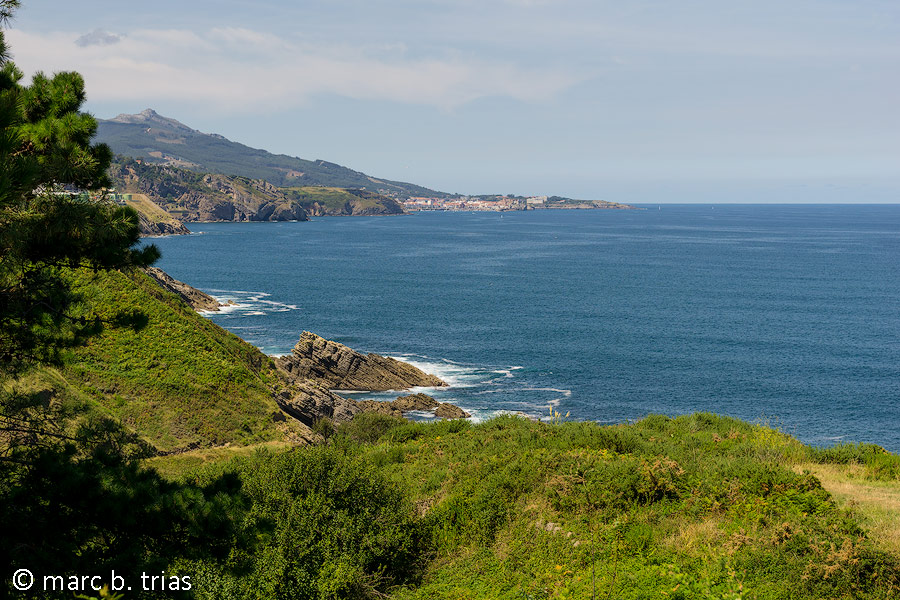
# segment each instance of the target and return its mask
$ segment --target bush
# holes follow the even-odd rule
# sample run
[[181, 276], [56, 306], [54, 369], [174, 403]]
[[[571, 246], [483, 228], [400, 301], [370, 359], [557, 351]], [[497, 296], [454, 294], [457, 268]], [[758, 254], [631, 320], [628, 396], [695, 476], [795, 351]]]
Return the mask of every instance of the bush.
[[199, 598], [253, 598], [305, 600], [332, 598], [376, 598], [392, 585], [410, 582], [418, 572], [424, 551], [413, 508], [400, 489], [388, 482], [369, 461], [343, 448], [329, 445], [300, 449], [279, 454], [260, 453], [252, 458], [238, 461], [232, 465], [244, 483], [244, 490], [252, 504], [243, 525], [245, 534], [256, 532], [257, 546], [248, 550], [235, 550], [227, 563], [196, 565], [194, 570], [202, 580], [196, 587]]
[[407, 423], [404, 419], [372, 412], [360, 412], [350, 422], [342, 424], [337, 430], [337, 434], [352, 441], [362, 443], [373, 443], [377, 441], [388, 432]]

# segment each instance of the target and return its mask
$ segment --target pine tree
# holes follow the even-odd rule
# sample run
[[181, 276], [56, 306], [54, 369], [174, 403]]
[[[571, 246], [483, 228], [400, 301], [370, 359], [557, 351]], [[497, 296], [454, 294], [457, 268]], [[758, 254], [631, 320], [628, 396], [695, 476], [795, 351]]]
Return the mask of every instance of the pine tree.
[[[12, 63], [0, 29], [0, 376], [16, 374], [32, 364], [58, 361], [60, 349], [82, 342], [86, 336], [96, 332], [100, 323], [73, 320], [67, 311], [77, 300], [60, 275], [60, 268], [122, 269], [152, 264], [160, 255], [154, 246], [136, 247], [140, 236], [136, 211], [88, 194], [109, 185], [107, 173], [112, 153], [106, 145], [89, 143], [98, 125], [91, 115], [79, 111], [85, 99], [84, 82], [78, 73], [64, 72], [49, 77], [37, 72], [30, 85], [22, 85], [23, 73]], [[19, 0], [0, 0], [0, 20], [7, 21]]]
[[106, 173], [112, 156], [108, 146], [89, 143], [98, 125], [92, 116], [80, 110], [85, 99], [83, 78], [77, 73], [35, 74], [30, 85], [22, 85], [23, 73], [11, 62], [2, 29], [20, 3], [16, 0], [0, 0], [0, 574], [0, 597], [9, 594], [13, 563], [43, 574], [107, 573], [167, 568], [176, 557], [228, 552], [234, 511], [242, 502], [235, 478], [220, 478], [203, 487], [165, 482], [156, 472], [142, 467], [139, 460], [149, 448], [116, 423], [96, 416], [72, 422], [72, 414], [44, 394], [24, 393], [11, 384], [34, 368], [59, 363], [64, 349], [81, 343], [104, 327], [123, 324], [73, 316], [73, 307], [80, 300], [67, 283], [66, 268], [130, 269], [151, 264], [160, 254], [154, 245], [140, 247], [137, 212], [106, 200], [100, 192], [109, 182]]

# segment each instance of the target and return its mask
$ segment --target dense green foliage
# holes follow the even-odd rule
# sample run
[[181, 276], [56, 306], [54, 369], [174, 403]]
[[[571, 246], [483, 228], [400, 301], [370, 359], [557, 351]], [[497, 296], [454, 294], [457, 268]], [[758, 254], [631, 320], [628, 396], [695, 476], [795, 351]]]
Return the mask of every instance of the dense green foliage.
[[[253, 457], [207, 467], [185, 479], [199, 484], [227, 472], [241, 478], [250, 507], [243, 525], [265, 532], [251, 553], [233, 552], [228, 560], [200, 560], [181, 567], [198, 574], [199, 596], [214, 598], [500, 598], [697, 598], [712, 599], [895, 598], [900, 592], [900, 558], [875, 544], [860, 526], [860, 516], [839, 508], [815, 477], [798, 467], [834, 458], [831, 452], [810, 448], [772, 429], [706, 413], [672, 419], [655, 415], [635, 424], [611, 427], [582, 422], [544, 423], [506, 416], [474, 426], [467, 422], [411, 423], [381, 415], [365, 414], [340, 427], [327, 446], [297, 449], [283, 454], [260, 453]], [[885, 478], [884, 469], [900, 467], [900, 458], [884, 452], [867, 476]], [[848, 462], [869, 465], [867, 448], [851, 447], [834, 450]]]
[[[155, 471], [140, 467], [136, 460], [143, 449], [132, 438], [106, 420], [83, 424], [68, 443], [38, 450], [30, 456], [28, 468], [6, 469], [0, 491], [0, 526], [4, 543], [0, 545], [0, 561], [4, 576], [2, 591], [9, 585], [12, 568], [28, 568], [41, 583], [44, 576], [101, 575], [108, 585], [113, 569], [137, 587], [141, 572], [161, 573], [175, 557], [224, 557], [241, 537], [231, 530], [243, 511], [239, 480], [232, 476], [213, 479], [203, 486], [177, 484], [163, 480]], [[35, 592], [27, 597], [62, 597], [58, 595]], [[159, 597], [135, 591], [128, 597]]]
[[[46, 576], [103, 575], [107, 581], [113, 568], [130, 575], [168, 565], [173, 558], [220, 555], [223, 541], [239, 542], [230, 530], [240, 510], [239, 482], [233, 477], [219, 478], [202, 487], [170, 483], [138, 462], [149, 450], [146, 443], [124, 430], [120, 424], [91, 413], [87, 404], [76, 399], [58, 397], [53, 390], [34, 385], [54, 365], [63, 365], [67, 350], [81, 346], [105, 329], [140, 330], [147, 318], [133, 305], [123, 312], [94, 304], [69, 274], [76, 268], [99, 277], [117, 268], [126, 271], [152, 263], [159, 256], [154, 246], [138, 246], [138, 217], [134, 210], [92, 198], [87, 192], [108, 184], [109, 147], [89, 143], [97, 125], [92, 116], [79, 111], [85, 97], [83, 79], [76, 73], [36, 74], [30, 85], [21, 85], [22, 73], [9, 61], [4, 36], [0, 31], [0, 536], [0, 592], [5, 598], [12, 590], [14, 568], [28, 568], [39, 582]], [[19, 3], [13, 0], [0, 0], [0, 22], [5, 22]], [[42, 584], [30, 597], [53, 597]]]
[[[423, 561], [422, 532], [415, 519], [413, 509], [399, 487], [388, 480], [371, 461], [358, 453], [334, 446], [319, 446], [277, 454], [260, 453], [250, 459], [240, 459], [227, 467], [226, 472], [238, 474], [252, 506], [243, 523], [250, 531], [261, 532], [258, 545], [251, 552], [234, 551], [227, 562], [230, 571], [224, 571], [214, 562], [206, 561], [198, 567], [196, 579], [199, 598], [244, 600], [250, 598], [305, 600], [332, 598], [370, 598], [393, 585], [408, 582], [419, 570]], [[220, 468], [207, 468], [197, 480], [203, 484], [210, 475], [219, 476]]]
[[395, 192], [401, 195], [431, 196], [444, 194], [413, 184], [371, 178], [367, 175], [339, 165], [321, 160], [312, 161], [284, 155], [277, 155], [228, 140], [220, 136], [202, 133], [153, 114], [149, 120], [129, 123], [106, 120], [100, 122], [97, 139], [107, 144], [117, 153], [136, 158], [140, 157], [149, 162], [166, 163], [165, 159], [153, 156], [170, 156], [194, 165], [189, 168], [202, 172], [241, 176], [265, 180], [277, 186], [320, 186], [351, 188], [365, 188]]

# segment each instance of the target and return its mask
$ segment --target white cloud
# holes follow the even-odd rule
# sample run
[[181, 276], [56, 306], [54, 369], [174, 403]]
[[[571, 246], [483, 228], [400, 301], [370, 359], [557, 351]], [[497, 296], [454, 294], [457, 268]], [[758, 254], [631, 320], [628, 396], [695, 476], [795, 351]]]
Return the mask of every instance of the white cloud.
[[12, 29], [7, 33], [16, 64], [26, 72], [74, 70], [84, 75], [90, 100], [99, 102], [126, 101], [149, 104], [164, 100], [189, 101], [223, 111], [238, 113], [298, 106], [319, 94], [332, 94], [357, 99], [389, 101], [428, 105], [451, 109], [479, 98], [501, 96], [528, 102], [546, 100], [577, 82], [578, 77], [564, 69], [537, 69], [508, 62], [484, 60], [461, 54], [431, 58], [411, 58], [401, 46], [352, 47], [293, 42], [268, 34], [244, 28], [219, 28], [199, 33], [185, 30], [137, 30], [118, 38], [112, 47], [100, 30], [90, 35], [92, 41], [85, 43], [85, 36], [67, 32], [35, 33]]

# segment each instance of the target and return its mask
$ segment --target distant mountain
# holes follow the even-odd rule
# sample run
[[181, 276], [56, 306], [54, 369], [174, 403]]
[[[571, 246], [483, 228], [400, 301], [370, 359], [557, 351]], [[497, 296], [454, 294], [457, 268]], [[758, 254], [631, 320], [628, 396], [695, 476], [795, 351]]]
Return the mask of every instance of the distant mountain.
[[135, 115], [122, 114], [110, 120], [97, 119], [99, 126], [96, 141], [108, 144], [115, 153], [135, 158], [141, 157], [146, 162], [183, 168], [198, 172], [223, 174], [264, 180], [278, 187], [298, 187], [321, 186], [365, 189], [403, 198], [411, 196], [445, 196], [446, 194], [408, 183], [375, 178], [334, 163], [318, 160], [312, 161], [285, 155], [278, 155], [231, 141], [220, 135], [203, 133], [172, 119], [160, 115], [150, 108]]

